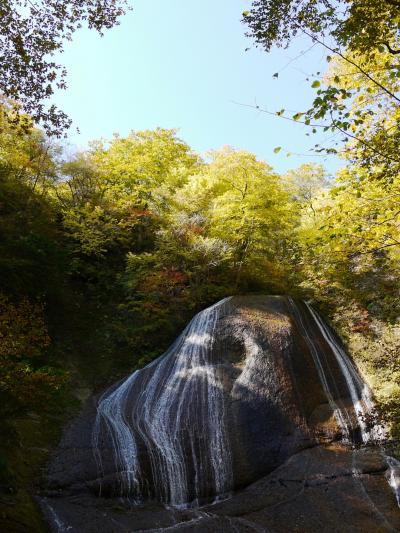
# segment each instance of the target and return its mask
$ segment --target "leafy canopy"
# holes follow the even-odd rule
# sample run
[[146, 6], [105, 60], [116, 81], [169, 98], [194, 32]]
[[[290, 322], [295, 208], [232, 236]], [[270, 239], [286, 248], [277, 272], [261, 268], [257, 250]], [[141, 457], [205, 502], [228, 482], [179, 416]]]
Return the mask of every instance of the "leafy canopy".
[[249, 26], [250, 34], [260, 46], [269, 51], [273, 45], [282, 46], [287, 46], [293, 37], [299, 34], [305, 34], [318, 39], [330, 37], [336, 45], [346, 48], [354, 52], [371, 53], [380, 45], [384, 45], [393, 53], [399, 53], [393, 47], [399, 37], [400, 5], [399, 0], [264, 0], [254, 0], [251, 9], [243, 13], [244, 20]]
[[54, 61], [54, 55], [63, 51], [65, 42], [71, 40], [74, 32], [84, 24], [102, 34], [103, 30], [113, 27], [124, 13], [126, 0], [3, 0], [0, 4], [0, 92], [6, 97], [14, 101], [14, 120], [19, 115], [20, 105], [24, 112], [29, 114], [36, 123], [42, 122], [48, 134], [60, 135], [64, 129], [69, 127], [71, 122], [65, 113], [52, 105], [46, 107], [45, 102], [53, 93], [55, 88], [66, 89], [66, 70]]
[[[268, 52], [273, 45], [287, 46], [295, 35], [305, 35], [325, 49], [327, 61], [335, 65], [322, 80], [317, 72], [311, 86], [317, 91], [311, 109], [298, 111], [292, 118], [309, 126], [313, 134], [319, 131], [331, 131], [336, 134], [334, 146], [315, 145], [315, 151], [336, 154], [343, 151], [342, 145], [351, 139], [357, 142], [361, 150], [357, 156], [365, 167], [377, 164], [386, 166], [385, 170], [392, 172], [391, 162], [399, 162], [394, 148], [398, 140], [395, 130], [384, 123], [382, 110], [393, 117], [400, 104], [399, 90], [400, 68], [400, 3], [396, 0], [353, 0], [349, 1], [313, 0], [304, 1], [296, 0], [258, 0], [253, 2], [251, 11], [244, 13], [244, 19], [250, 29], [249, 35]], [[285, 109], [276, 114], [285, 116]], [[378, 120], [372, 119], [378, 110]]]

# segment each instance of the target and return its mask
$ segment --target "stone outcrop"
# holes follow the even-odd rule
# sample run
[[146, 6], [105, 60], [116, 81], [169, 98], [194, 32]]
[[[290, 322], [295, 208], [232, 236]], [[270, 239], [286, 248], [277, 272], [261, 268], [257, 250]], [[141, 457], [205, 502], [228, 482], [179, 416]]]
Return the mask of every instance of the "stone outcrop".
[[[44, 512], [55, 531], [89, 532], [172, 531], [266, 531], [270, 532], [357, 531], [396, 531], [400, 526], [397, 502], [386, 480], [389, 468], [379, 446], [363, 446], [373, 433], [364, 416], [371, 409], [370, 396], [334, 334], [306, 304], [277, 296], [245, 296], [225, 300], [215, 311], [204, 312], [164, 356], [132, 377], [114, 386], [103, 397], [104, 404], [96, 418], [99, 398], [91, 398], [81, 415], [67, 430], [49, 467], [47, 486], [40, 500]], [[176, 480], [185, 485], [183, 490], [173, 485]], [[160, 433], [166, 441], [164, 450], [162, 441], [156, 441]]]

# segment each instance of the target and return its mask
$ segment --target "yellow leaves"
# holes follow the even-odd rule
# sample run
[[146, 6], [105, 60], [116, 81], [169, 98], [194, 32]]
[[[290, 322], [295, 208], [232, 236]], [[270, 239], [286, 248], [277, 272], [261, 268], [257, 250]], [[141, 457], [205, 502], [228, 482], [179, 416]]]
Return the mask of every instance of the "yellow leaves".
[[294, 114], [292, 118], [294, 119], [292, 120], [299, 121], [304, 114], [304, 113], [299, 112], [297, 113], [295, 115]]
[[101, 143], [94, 144], [91, 154], [91, 159], [106, 182], [107, 186], [106, 191], [107, 195], [128, 197], [130, 192], [142, 195], [147, 195], [156, 188], [162, 185], [174, 187], [181, 185], [200, 163], [199, 159], [182, 140], [176, 136], [176, 130], [170, 130], [158, 128], [154, 131], [148, 130], [133, 132], [126, 138], [115, 137], [107, 146]]
[[[331, 197], [328, 205], [314, 203], [315, 216], [318, 221], [318, 227], [314, 228], [314, 241], [319, 250], [326, 258], [326, 272], [329, 272], [329, 263], [341, 260], [342, 264], [349, 260], [354, 254], [361, 253], [357, 268], [361, 271], [364, 267], [368, 270], [373, 255], [369, 255], [374, 249], [385, 250], [384, 255], [388, 263], [395, 262], [398, 252], [392, 244], [400, 241], [400, 217], [397, 192], [400, 185], [400, 178], [395, 179], [391, 188], [383, 188], [382, 183], [377, 180], [369, 180], [362, 170], [356, 173], [354, 169], [347, 168], [341, 171], [338, 176], [338, 186], [331, 190]], [[301, 239], [304, 239], [305, 231], [309, 226], [303, 221], [303, 227], [300, 233]], [[314, 250], [304, 249], [310, 257], [314, 254]], [[313, 236], [310, 232], [308, 238]]]

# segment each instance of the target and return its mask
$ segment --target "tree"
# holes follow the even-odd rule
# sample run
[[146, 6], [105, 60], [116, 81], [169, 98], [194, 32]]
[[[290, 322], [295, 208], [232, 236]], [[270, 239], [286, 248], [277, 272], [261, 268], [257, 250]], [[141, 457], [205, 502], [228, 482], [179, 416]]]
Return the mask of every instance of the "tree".
[[[379, 164], [398, 159], [392, 151], [397, 142], [397, 135], [388, 135], [385, 129], [379, 135], [379, 147], [365, 137], [365, 132], [374, 130], [371, 126], [371, 117], [377, 109], [385, 107], [399, 108], [400, 100], [398, 82], [400, 75], [400, 27], [399, 2], [395, 0], [342, 0], [335, 2], [328, 0], [288, 0], [284, 2], [277, 0], [258, 0], [253, 2], [252, 9], [244, 14], [244, 20], [249, 25], [251, 37], [268, 52], [273, 45], [287, 46], [296, 35], [306, 35], [314, 42], [325, 48], [327, 61], [342, 65], [340, 71], [321, 79], [317, 75], [311, 86], [318, 91], [310, 109], [298, 111], [292, 118], [309, 126], [314, 134], [320, 130], [336, 132], [339, 136], [334, 147], [314, 146], [317, 152], [337, 153], [341, 151], [337, 146], [350, 139], [356, 140], [363, 149], [362, 156], [367, 167], [373, 159], [380, 158]], [[286, 116], [283, 109], [277, 115]], [[380, 126], [375, 122], [375, 132]]]
[[22, 111], [29, 114], [35, 123], [42, 123], [47, 133], [60, 136], [64, 129], [69, 127], [71, 122], [65, 113], [52, 105], [46, 108], [45, 103], [53, 93], [55, 87], [66, 89], [66, 71], [54, 61], [54, 55], [63, 51], [65, 42], [71, 40], [74, 33], [85, 22], [89, 28], [97, 30], [101, 35], [103, 30], [115, 26], [122, 15], [126, 4], [126, 0], [71, 0], [3, 0], [0, 4], [0, 31], [1, 35], [0, 46], [0, 92], [15, 103], [9, 117], [10, 122], [18, 122]]
[[25, 299], [16, 304], [10, 301], [4, 294], [0, 292], [0, 334], [2, 341], [0, 349], [0, 418], [4, 419], [13, 416], [35, 409], [42, 411], [50, 408], [49, 404], [63, 388], [67, 380], [67, 374], [45, 365], [44, 355], [51, 341], [49, 337], [43, 315], [43, 306], [39, 303], [33, 303]]
[[199, 157], [193, 153], [187, 144], [177, 137], [176, 131], [159, 128], [152, 131], [148, 130], [133, 132], [124, 139], [116, 135], [110, 143], [98, 142], [93, 142], [90, 152], [90, 161], [97, 167], [100, 177], [102, 186], [108, 196], [114, 200], [121, 199], [129, 200], [135, 207], [143, 209], [151, 208], [155, 211], [162, 209], [169, 194], [184, 183], [191, 173], [195, 173], [200, 162]]
[[175, 130], [158, 130], [133, 132], [125, 138], [116, 136], [108, 143], [102, 141], [94, 142], [89, 150], [63, 165], [63, 171], [66, 179], [57, 185], [57, 195], [61, 203], [63, 227], [68, 238], [69, 248], [73, 258], [71, 272], [94, 280], [103, 277], [105, 273], [114, 277], [124, 266], [127, 252], [140, 253], [152, 248], [161, 219], [167, 215], [170, 208], [169, 200], [174, 191], [185, 182], [200, 164], [199, 159], [184, 142], [177, 137]]
[[236, 151], [228, 147], [222, 150], [210, 153], [210, 161], [195, 175], [191, 177], [186, 185], [176, 192], [175, 203], [186, 220], [192, 235], [189, 240], [193, 246], [211, 251], [215, 247], [214, 258], [215, 266], [222, 264], [231, 271], [232, 282], [237, 288], [245, 278], [262, 283], [269, 279], [272, 285], [273, 279], [282, 281], [285, 262], [279, 260], [289, 253], [291, 231], [295, 222], [295, 212], [288, 193], [278, 175], [264, 161], [258, 161], [253, 154], [243, 151]]
[[43, 290], [57, 269], [56, 265], [58, 244], [56, 244], [58, 231], [55, 199], [52, 194], [58, 178], [56, 160], [58, 153], [57, 147], [50, 143], [41, 131], [31, 128], [27, 134], [24, 129], [12, 127], [4, 116], [4, 108], [0, 104], [0, 285], [3, 289], [17, 293], [22, 290], [25, 295], [32, 291], [34, 295]]
[[283, 0], [253, 0], [251, 10], [243, 13], [244, 20], [250, 28], [250, 35], [254, 37], [257, 43], [268, 52], [273, 45], [287, 46], [293, 37], [302, 33], [308, 35], [316, 40], [331, 38], [338, 46], [346, 48], [353, 52], [369, 53], [373, 54], [379, 45], [384, 45], [393, 56], [400, 52], [395, 45], [399, 36], [399, 28], [400, 16], [399, 12], [400, 2], [396, 0]]
[[[342, 149], [344, 157], [349, 161], [360, 166], [376, 179], [381, 179], [388, 184], [400, 173], [400, 161], [397, 148], [400, 136], [399, 120], [400, 114], [399, 102], [391, 96], [398, 94], [400, 89], [400, 76], [398, 69], [389, 52], [382, 50], [374, 56], [358, 55], [357, 60], [365, 71], [374, 71], [374, 81], [368, 78], [357, 67], [340, 57], [333, 59], [325, 79], [330, 86], [329, 91], [343, 93], [344, 97], [331, 104], [331, 113], [335, 112], [336, 127], [341, 131], [345, 145]], [[321, 101], [317, 100], [317, 108], [323, 105], [324, 96]]]
[[293, 200], [298, 203], [301, 209], [311, 210], [311, 211], [315, 217], [314, 202], [319, 193], [330, 186], [330, 182], [322, 165], [311, 163], [302, 165], [298, 168], [287, 172], [283, 177], [284, 182], [286, 186], [291, 193]]

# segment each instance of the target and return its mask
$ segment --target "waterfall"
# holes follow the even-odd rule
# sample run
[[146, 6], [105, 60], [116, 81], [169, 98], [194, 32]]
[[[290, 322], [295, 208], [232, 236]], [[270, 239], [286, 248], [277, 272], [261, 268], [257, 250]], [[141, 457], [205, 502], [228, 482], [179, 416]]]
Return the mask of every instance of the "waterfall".
[[[304, 302], [313, 320], [329, 347], [345, 380], [361, 436], [362, 443], [366, 444], [371, 441], [378, 443], [386, 438], [387, 430], [382, 424], [376, 422], [376, 412], [370, 389], [362, 379], [356, 368], [334, 335], [332, 331], [313, 307], [308, 302]], [[322, 363], [322, 354], [308, 332], [300, 310], [293, 299], [288, 298], [296, 322], [310, 350], [325, 394], [343, 433], [345, 441], [351, 442], [352, 423], [346, 409], [340, 408], [334, 399], [333, 393], [329, 388], [326, 372]], [[400, 461], [388, 455], [382, 448], [381, 452], [388, 466], [387, 476], [388, 482], [394, 493], [399, 507], [400, 507]], [[358, 472], [355, 468], [353, 473], [357, 476]]]
[[100, 434], [101, 421], [104, 421], [112, 440], [112, 444], [115, 452], [116, 466], [117, 471], [121, 471], [121, 488], [130, 493], [138, 483], [139, 464], [137, 454], [137, 444], [126, 417], [127, 401], [130, 388], [134, 384], [138, 374], [137, 370], [112, 393], [103, 395], [101, 399], [98, 407], [93, 435], [93, 447], [98, 464], [101, 468], [101, 454], [99, 453], [98, 442]]
[[388, 455], [384, 455], [385, 458], [388, 465], [388, 471], [387, 475], [389, 484], [391, 487], [396, 497], [397, 502], [400, 509], [400, 461]]
[[350, 438], [350, 430], [349, 428], [351, 424], [347, 411], [341, 409], [335, 400], [330, 388], [325, 370], [321, 360], [321, 356], [319, 348], [312, 338], [308, 331], [300, 310], [294, 300], [290, 296], [288, 300], [293, 312], [296, 323], [309, 349], [318, 373], [319, 378], [326, 397], [341, 430], [347, 442]]
[[371, 392], [367, 384], [363, 380], [352, 362], [344, 350], [340, 345], [330, 329], [317, 312], [313, 309], [309, 303], [305, 303], [319, 329], [323, 337], [329, 346], [336, 360], [345, 379], [352, 402], [354, 411], [361, 434], [362, 443], [366, 443], [371, 440], [376, 440], [382, 438], [385, 432], [384, 428], [378, 424], [374, 424], [376, 413]]
[[[373, 424], [376, 416], [371, 390], [363, 380], [352, 362], [337, 340], [329, 327], [313, 307], [308, 302], [303, 302], [307, 309], [313, 321], [329, 348], [346, 383], [349, 399], [351, 399], [354, 414], [361, 436], [362, 443], [366, 443], [372, 440], [378, 440], [384, 438], [385, 430], [380, 424]], [[347, 409], [342, 407], [335, 401], [334, 392], [329, 384], [328, 375], [334, 383], [331, 366], [327, 361], [320, 349], [307, 329], [301, 311], [293, 299], [289, 297], [289, 303], [293, 311], [293, 315], [313, 358], [325, 394], [344, 436], [345, 441], [351, 442], [354, 431], [352, 420]]]
[[233, 481], [230, 446], [225, 425], [225, 407], [223, 387], [218, 374], [218, 363], [212, 359], [216, 324], [229, 298], [225, 299], [197, 314], [167, 352], [142, 370], [136, 371], [114, 390], [108, 391], [100, 398], [93, 434], [93, 446], [100, 468], [103, 462], [99, 448], [101, 438], [108, 440], [112, 447], [116, 469], [120, 477], [120, 493], [138, 501], [147, 496], [147, 481], [143, 471], [148, 463], [150, 467], [155, 496], [161, 501], [178, 506], [207, 496], [224, 495], [232, 489]]
[[[100, 482], [111, 487], [112, 491], [136, 503], [153, 498], [176, 507], [194, 505], [212, 499], [216, 501], [230, 493], [234, 489], [233, 454], [235, 442], [228, 433], [227, 420], [232, 420], [232, 405], [226, 401], [225, 395], [232, 394], [223, 379], [225, 370], [218, 350], [222, 347], [217, 343], [217, 326], [219, 319], [236, 306], [229, 303], [231, 298], [226, 298], [197, 314], [168, 350], [160, 357], [104, 393], [99, 399], [92, 437], [93, 450], [102, 475]], [[322, 389], [340, 428], [344, 442], [351, 444], [375, 442], [385, 437], [385, 429], [380, 425], [374, 424], [376, 416], [371, 393], [333, 332], [311, 305], [288, 298], [281, 301], [288, 303], [291, 317], [296, 327], [293, 337], [304, 341], [303, 357], [314, 363]], [[247, 390], [253, 389], [254, 370], [267, 354], [255, 331], [242, 336], [245, 364], [233, 384]], [[389, 481], [399, 499], [399, 464], [386, 455], [389, 469]]]

